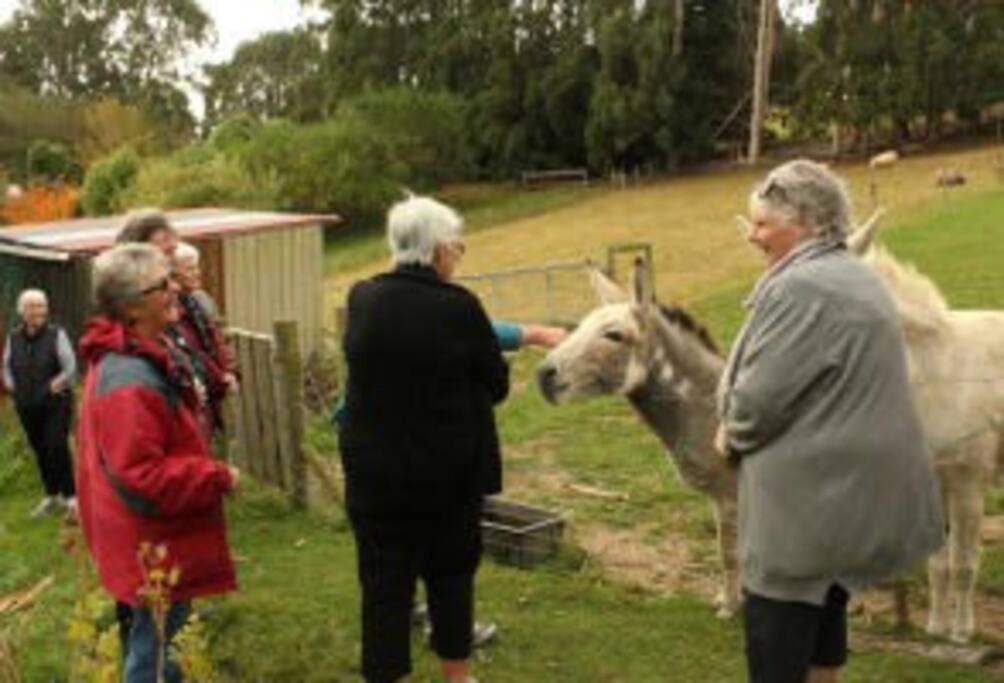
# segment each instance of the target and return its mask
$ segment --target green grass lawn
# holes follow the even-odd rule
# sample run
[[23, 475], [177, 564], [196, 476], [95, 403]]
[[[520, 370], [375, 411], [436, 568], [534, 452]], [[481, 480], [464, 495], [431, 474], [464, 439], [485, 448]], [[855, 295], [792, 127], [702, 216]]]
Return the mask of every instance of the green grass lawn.
[[[532, 374], [540, 354], [527, 350], [514, 358], [514, 391], [499, 413], [507, 465], [508, 494], [561, 511], [567, 516], [569, 548], [554, 562], [531, 572], [485, 562], [478, 581], [478, 612], [502, 625], [498, 642], [478, 655], [476, 669], [481, 680], [492, 682], [720, 682], [743, 680], [742, 642], [738, 624], [715, 620], [708, 598], [717, 578], [712, 517], [705, 499], [680, 485], [662, 449], [621, 400], [609, 399], [554, 408], [545, 404], [533, 387]], [[272, 492], [250, 485], [229, 505], [229, 522], [242, 590], [229, 597], [203, 602], [213, 661], [223, 682], [358, 681], [358, 602], [352, 541], [342, 513], [330, 505], [324, 513], [297, 513]], [[56, 581], [31, 608], [15, 618], [0, 617], [0, 632], [11, 644], [23, 682], [71, 681], [67, 627], [81, 572], [59, 545], [56, 520], [28, 521], [27, 514], [39, 494], [34, 471], [7, 410], [0, 410], [0, 595], [29, 586], [51, 574]], [[1004, 190], [986, 185], [957, 195], [931, 197], [895, 214], [882, 238], [894, 252], [932, 274], [955, 305], [1004, 307]], [[525, 230], [526, 221], [574, 221], [567, 217], [611, 213], [609, 195], [600, 190], [549, 190], [526, 197], [479, 188], [465, 208], [487, 227], [500, 215], [549, 213], [477, 233], [477, 245], [504, 260], [508, 232]], [[673, 288], [670, 256], [660, 263], [663, 293], [672, 289], [710, 327], [723, 347], [743, 317], [738, 303], [756, 274], [755, 264], [739, 248], [732, 267], [708, 264], [710, 274], [694, 271]], [[855, 655], [842, 681], [959, 683], [996, 680], [990, 672], [973, 667], [941, 665], [915, 656], [862, 653]], [[1004, 552], [991, 548], [986, 554], [980, 590], [1004, 595]], [[748, 183], [730, 175], [683, 182], [681, 192], [712, 195], [717, 182], [725, 192]], [[377, 237], [337, 257], [357, 266], [384, 257]], [[417, 681], [435, 681], [436, 664], [416, 633], [414, 648]], [[638, 560], [634, 565], [601, 548], [605, 538], [627, 539]], [[586, 484], [624, 495], [617, 500], [574, 493], [569, 483]], [[624, 192], [624, 224], [633, 208], [654, 199]], [[536, 260], [542, 247], [522, 241], [525, 260]], [[660, 233], [651, 233], [666, 252], [676, 244]], [[690, 232], [672, 238], [690, 240], [679, 248], [699, 251]], [[332, 438], [316, 438], [330, 457], [335, 457]], [[990, 500], [992, 511], [1004, 511], [1004, 497]]]
[[[478, 654], [477, 667], [483, 680], [500, 682], [555, 681], [734, 681], [742, 679], [741, 638], [737, 624], [716, 621], [707, 603], [691, 595], [661, 595], [615, 584], [588, 567], [560, 561], [531, 573], [487, 563], [479, 576], [478, 610], [502, 624], [502, 634], [492, 647]], [[232, 545], [239, 558], [241, 590], [231, 597], [203, 602], [215, 666], [221, 678], [228, 681], [357, 681], [358, 608], [351, 537], [343, 523], [290, 511], [284, 502], [266, 491], [245, 492], [231, 510]], [[34, 500], [31, 482], [20, 482], [15, 491], [6, 490], [0, 512], [5, 525], [0, 554], [0, 586], [6, 593], [52, 573], [56, 580], [11, 635], [22, 681], [69, 681], [66, 628], [77, 580], [73, 563], [56, 544], [57, 521], [27, 522], [24, 514]], [[992, 681], [974, 669], [941, 666], [910, 658], [871, 655], [855, 658], [846, 681]], [[414, 645], [417, 681], [436, 681], [434, 659], [415, 634]]]

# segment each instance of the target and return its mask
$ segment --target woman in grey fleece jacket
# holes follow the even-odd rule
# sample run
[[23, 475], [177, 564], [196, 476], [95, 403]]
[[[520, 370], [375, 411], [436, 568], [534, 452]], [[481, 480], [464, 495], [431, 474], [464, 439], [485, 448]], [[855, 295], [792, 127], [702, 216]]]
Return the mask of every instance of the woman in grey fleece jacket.
[[775, 168], [750, 198], [749, 241], [763, 252], [768, 266], [748, 300], [749, 316], [735, 343], [720, 387], [721, 447], [739, 466], [739, 549], [747, 602], [744, 619], [749, 680], [773, 683], [834, 681], [846, 658], [846, 605], [849, 592], [913, 567], [942, 544], [944, 530], [939, 495], [909, 386], [904, 344], [894, 304], [877, 277], [845, 249], [844, 240], [850, 226], [850, 204], [844, 185], [826, 166], [799, 159]]

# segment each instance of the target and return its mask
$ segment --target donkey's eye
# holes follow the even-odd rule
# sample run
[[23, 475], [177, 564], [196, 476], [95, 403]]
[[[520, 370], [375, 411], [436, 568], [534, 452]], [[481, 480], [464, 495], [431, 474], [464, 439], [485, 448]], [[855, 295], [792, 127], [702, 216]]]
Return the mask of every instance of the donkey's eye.
[[603, 333], [603, 337], [608, 340], [617, 343], [623, 343], [625, 339], [624, 335], [620, 332], [616, 330], [609, 330]]

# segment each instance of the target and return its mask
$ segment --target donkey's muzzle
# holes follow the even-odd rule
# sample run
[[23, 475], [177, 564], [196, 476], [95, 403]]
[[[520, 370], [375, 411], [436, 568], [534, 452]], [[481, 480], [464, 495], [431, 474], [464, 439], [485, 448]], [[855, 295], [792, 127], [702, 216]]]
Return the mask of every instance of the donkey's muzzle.
[[557, 367], [551, 363], [545, 362], [538, 367], [537, 375], [538, 386], [542, 394], [547, 401], [555, 404], [558, 391], [558, 374]]

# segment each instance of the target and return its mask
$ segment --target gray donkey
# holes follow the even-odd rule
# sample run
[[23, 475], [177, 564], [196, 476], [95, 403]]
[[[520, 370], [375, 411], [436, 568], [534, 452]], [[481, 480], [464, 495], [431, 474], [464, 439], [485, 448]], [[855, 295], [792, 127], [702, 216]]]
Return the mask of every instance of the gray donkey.
[[546, 399], [553, 403], [611, 394], [623, 395], [665, 446], [683, 482], [711, 497], [715, 508], [720, 556], [724, 570], [722, 589], [716, 599], [718, 617], [727, 618], [735, 614], [741, 600], [737, 558], [737, 473], [713, 447], [717, 426], [715, 393], [725, 363], [707, 331], [682, 309], [662, 306], [655, 301], [648, 269], [641, 261], [635, 267], [630, 297], [598, 270], [591, 271], [591, 281], [603, 305], [589, 313], [569, 336], [546, 356], [538, 371], [539, 386]]

